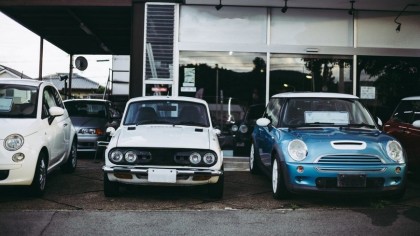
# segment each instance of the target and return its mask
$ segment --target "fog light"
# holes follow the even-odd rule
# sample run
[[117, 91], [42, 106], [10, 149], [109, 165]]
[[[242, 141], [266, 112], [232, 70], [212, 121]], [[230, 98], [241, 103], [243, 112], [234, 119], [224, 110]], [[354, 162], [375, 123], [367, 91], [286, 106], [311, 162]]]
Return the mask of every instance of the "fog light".
[[15, 162], [20, 162], [24, 160], [25, 156], [23, 153], [17, 153], [12, 156], [12, 160]]
[[401, 172], [401, 167], [396, 167], [395, 172], [396, 174], [400, 174]]
[[299, 173], [303, 173], [304, 171], [304, 167], [302, 166], [298, 166], [297, 169], [298, 174]]

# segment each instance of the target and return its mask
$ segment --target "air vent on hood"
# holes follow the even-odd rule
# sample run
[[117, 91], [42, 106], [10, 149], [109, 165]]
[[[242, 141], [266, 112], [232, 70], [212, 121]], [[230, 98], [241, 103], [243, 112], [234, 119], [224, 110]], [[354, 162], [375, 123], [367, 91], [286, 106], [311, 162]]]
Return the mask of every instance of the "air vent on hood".
[[331, 145], [334, 149], [341, 150], [364, 150], [366, 147], [367, 146], [365, 142], [360, 141], [346, 140], [343, 140], [339, 141], [333, 141], [332, 140]]

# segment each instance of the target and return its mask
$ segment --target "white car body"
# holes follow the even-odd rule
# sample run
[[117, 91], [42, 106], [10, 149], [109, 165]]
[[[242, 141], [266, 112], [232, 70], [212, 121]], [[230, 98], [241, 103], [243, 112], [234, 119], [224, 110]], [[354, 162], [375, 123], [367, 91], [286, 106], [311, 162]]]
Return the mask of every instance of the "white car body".
[[[213, 185], [223, 180], [223, 155], [219, 144], [217, 135], [220, 131], [212, 127], [208, 105], [204, 100], [194, 98], [182, 97], [144, 97], [131, 99], [127, 104], [120, 127], [116, 131], [112, 130], [111, 139], [105, 152], [105, 164], [103, 168], [105, 183], [105, 195], [110, 196], [115, 195], [113, 191], [107, 192], [107, 183], [117, 183], [147, 185], [199, 185], [208, 184]], [[205, 115], [208, 119], [208, 125], [204, 126], [175, 124], [154, 122], [143, 124], [128, 123], [131, 104], [140, 103], [163, 103], [178, 104], [180, 110], [172, 110], [175, 119], [182, 112], [181, 103], [197, 104], [205, 108]], [[166, 163], [172, 161], [169, 159], [175, 158], [172, 154], [172, 150], [176, 150], [174, 155], [178, 155], [179, 151], [199, 150], [203, 152], [211, 152], [217, 155], [217, 160], [212, 165], [204, 166], [192, 166], [191, 163], [174, 165]], [[127, 150], [131, 149], [140, 151], [150, 150], [152, 162], [141, 164], [124, 164], [113, 163], [110, 159], [110, 152], [116, 149]], [[171, 154], [164, 157], [157, 157], [153, 156], [154, 150], [167, 151]], [[156, 164], [154, 158], [162, 159], [163, 164]], [[208, 176], [208, 178], [197, 178], [197, 176]]]
[[[33, 187], [35, 195], [41, 195], [44, 191], [46, 178], [46, 174], [61, 166], [66, 168], [68, 172], [72, 172], [76, 166], [77, 156], [73, 156], [72, 149], [73, 141], [77, 140], [75, 130], [63, 105], [60, 95], [54, 86], [50, 83], [43, 81], [19, 79], [5, 79], [0, 81], [0, 124], [0, 140], [1, 144], [0, 153], [0, 185], [25, 185]], [[11, 107], [25, 104], [19, 96], [29, 94], [29, 91], [10, 88], [12, 86], [31, 86], [34, 88], [33, 92], [38, 90], [36, 99], [34, 94], [32, 99], [36, 102], [35, 109], [31, 114], [30, 117], [22, 113], [18, 113], [12, 114]], [[18, 135], [23, 138], [23, 145], [16, 150], [6, 150], [6, 138], [11, 135]], [[44, 97], [44, 90], [48, 90], [47, 94], [54, 94], [54, 98], [49, 97], [58, 102], [60, 106], [43, 107]], [[36, 175], [37, 164], [41, 156], [45, 158], [45, 171], [40, 175]], [[37, 189], [36, 183], [37, 178], [41, 178], [40, 189]], [[20, 160], [13, 160], [14, 154], [24, 158]], [[13, 94], [5, 94], [5, 91], [10, 91], [13, 90]], [[12, 96], [13, 99], [12, 105], [8, 102]], [[17, 91], [23, 92], [20, 95]]]

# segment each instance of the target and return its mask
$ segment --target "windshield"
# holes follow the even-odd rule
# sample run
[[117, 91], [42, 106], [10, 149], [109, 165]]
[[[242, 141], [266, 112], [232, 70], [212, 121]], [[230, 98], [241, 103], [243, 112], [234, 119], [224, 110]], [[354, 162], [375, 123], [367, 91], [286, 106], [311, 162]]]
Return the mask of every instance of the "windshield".
[[376, 128], [376, 125], [369, 113], [363, 106], [363, 105], [356, 100], [347, 99], [321, 98], [292, 98], [286, 104], [282, 119], [282, 126], [291, 127], [322, 126], [358, 127]]
[[185, 125], [206, 127], [210, 126], [206, 107], [204, 104], [182, 101], [161, 101], [158, 100], [154, 101], [148, 101], [134, 102], [129, 105], [127, 109], [124, 121], [124, 125], [134, 125], [157, 124]]
[[0, 84], [0, 118], [35, 118], [37, 111], [37, 102], [38, 88], [33, 86], [22, 85], [6, 84]]
[[65, 101], [64, 103], [70, 117], [88, 117], [107, 118], [108, 116], [107, 107], [105, 102], [95, 101]]

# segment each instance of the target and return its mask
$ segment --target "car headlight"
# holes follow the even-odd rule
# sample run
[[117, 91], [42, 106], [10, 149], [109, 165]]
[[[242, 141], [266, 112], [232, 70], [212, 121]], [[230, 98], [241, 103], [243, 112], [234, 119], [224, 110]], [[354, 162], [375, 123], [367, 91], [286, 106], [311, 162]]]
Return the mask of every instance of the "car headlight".
[[89, 134], [104, 135], [104, 131], [102, 129], [98, 128], [81, 128], [78, 133], [81, 134]]
[[201, 155], [199, 153], [195, 152], [191, 154], [190, 153], [189, 160], [192, 164], [196, 164], [200, 163], [201, 159]]
[[215, 155], [212, 153], [207, 153], [203, 156], [203, 160], [205, 164], [209, 165], [214, 164], [214, 163], [216, 159]]
[[109, 155], [109, 158], [111, 162], [113, 162], [117, 163], [122, 161], [124, 156], [122, 152], [119, 150], [114, 150], [116, 151], [112, 151]]
[[305, 159], [307, 155], [307, 148], [306, 144], [303, 141], [296, 139], [290, 142], [288, 146], [288, 150], [290, 157], [296, 161], [301, 161]]
[[239, 131], [242, 133], [247, 133], [248, 131], [248, 127], [246, 125], [242, 125], [239, 127]]
[[4, 146], [6, 150], [11, 151], [15, 151], [19, 149], [23, 146], [24, 142], [24, 137], [18, 134], [13, 134], [8, 136], [7, 136], [4, 141]]
[[236, 125], [232, 125], [231, 130], [233, 132], [237, 132], [238, 130], [238, 126]]
[[387, 144], [386, 149], [388, 156], [393, 160], [398, 163], [404, 163], [405, 161], [403, 155], [403, 151], [402, 147], [399, 142], [398, 142], [394, 140], [393, 141], [389, 141]]
[[124, 156], [125, 160], [129, 163], [133, 163], [137, 161], [138, 156], [137, 155], [134, 151], [127, 151]]

